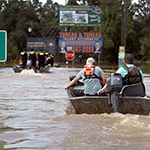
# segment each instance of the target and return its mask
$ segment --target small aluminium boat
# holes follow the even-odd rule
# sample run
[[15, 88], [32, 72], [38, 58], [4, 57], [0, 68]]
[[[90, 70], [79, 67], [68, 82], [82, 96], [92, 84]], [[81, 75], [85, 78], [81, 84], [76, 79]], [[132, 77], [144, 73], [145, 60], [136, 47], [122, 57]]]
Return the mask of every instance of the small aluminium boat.
[[[69, 97], [69, 99], [74, 109], [77, 114], [83, 114], [81, 113], [92, 114], [109, 113], [118, 112], [124, 114], [130, 113], [129, 114], [149, 115], [150, 113], [150, 96], [146, 95], [145, 87], [143, 83], [140, 83], [129, 85], [122, 87], [122, 79], [121, 75], [116, 73], [112, 73], [110, 76], [110, 80], [108, 80], [107, 91], [105, 94], [98, 96], [84, 96], [83, 89], [84, 84], [80, 81], [68, 89], [67, 88], [67, 93]], [[75, 77], [71, 75], [70, 80], [71, 80]]]

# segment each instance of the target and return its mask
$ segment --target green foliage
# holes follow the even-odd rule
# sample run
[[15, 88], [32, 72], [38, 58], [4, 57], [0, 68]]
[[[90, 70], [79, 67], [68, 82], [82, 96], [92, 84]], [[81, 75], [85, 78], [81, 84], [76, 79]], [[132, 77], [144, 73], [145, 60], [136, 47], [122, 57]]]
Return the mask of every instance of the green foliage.
[[146, 37], [140, 40], [141, 45], [141, 49], [140, 53], [142, 57], [142, 61], [148, 60], [148, 59], [150, 56], [150, 41], [149, 43], [150, 36], [148, 37]]
[[7, 46], [8, 44], [7, 49], [7, 61], [10, 62], [11, 60], [11, 62], [16, 59], [18, 59], [18, 49], [15, 45], [14, 47], [13, 45], [8, 39]]
[[[64, 29], [58, 26], [58, 19], [56, 7], [59, 5], [51, 0], [47, 0], [47, 3], [43, 4], [37, 0], [29, 1], [19, 0], [8, 0], [10, 1], [0, 0], [0, 18], [1, 22], [0, 26], [0, 30], [6, 30], [8, 37], [8, 58], [9, 60], [17, 58], [20, 50], [26, 47], [26, 37], [55, 37], [58, 39], [59, 35], [59, 31], [64, 31]], [[101, 56], [101, 60], [105, 61], [118, 62], [118, 57], [119, 47], [121, 44], [121, 20], [122, 10], [123, 6], [120, 0], [82, 0], [68, 0], [67, 5], [102, 5], [102, 26], [96, 27], [81, 27], [69, 28], [70, 31], [75, 32], [102, 32], [103, 48]], [[133, 53], [136, 59], [140, 59], [143, 57], [142, 61], [150, 60], [150, 51], [149, 53], [150, 45], [150, 13], [149, 9], [150, 5], [146, 0], [139, 0], [139, 4], [131, 4], [131, 0], [126, 0], [127, 2], [126, 11], [127, 9], [126, 18], [126, 52]], [[32, 33], [27, 32], [29, 27], [32, 27]], [[56, 54], [61, 56], [62, 55], [56, 52]]]
[[149, 51], [150, 47], [149, 48], [150, 34], [150, 13], [149, 9], [150, 7], [150, 3], [146, 0], [139, 0], [139, 2], [138, 4], [134, 4], [131, 9], [131, 12], [134, 13], [134, 21], [133, 19], [134, 26], [133, 31], [133, 35], [135, 35], [133, 39], [134, 41], [134, 53], [136, 57], [134, 57], [141, 60], [141, 62], [142, 62], [150, 59]]

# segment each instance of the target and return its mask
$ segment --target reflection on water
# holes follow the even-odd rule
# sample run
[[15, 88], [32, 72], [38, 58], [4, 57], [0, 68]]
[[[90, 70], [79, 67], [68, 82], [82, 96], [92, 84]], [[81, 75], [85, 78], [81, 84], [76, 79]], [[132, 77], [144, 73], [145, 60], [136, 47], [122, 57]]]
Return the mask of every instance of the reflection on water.
[[[150, 135], [150, 117], [148, 116], [130, 115], [132, 114], [123, 115], [119, 113], [88, 115], [86, 114], [76, 115], [70, 103], [66, 92], [63, 88], [69, 83], [68, 77], [75, 74], [80, 70], [77, 68], [51, 68], [52, 72], [48, 74], [44, 74], [29, 72], [25, 71], [21, 73], [14, 73], [11, 68], [0, 69], [0, 85], [1, 83], [0, 92], [0, 120], [1, 118], [0, 127], [0, 149], [15, 150], [25, 150], [29, 149], [34, 150], [34, 149], [45, 150], [84, 150], [88, 149], [97, 150], [124, 150], [128, 149], [147, 150], [149, 149]], [[148, 74], [145, 74], [144, 82], [146, 86], [147, 94], [150, 94], [150, 87], [149, 89], [150, 82]]]

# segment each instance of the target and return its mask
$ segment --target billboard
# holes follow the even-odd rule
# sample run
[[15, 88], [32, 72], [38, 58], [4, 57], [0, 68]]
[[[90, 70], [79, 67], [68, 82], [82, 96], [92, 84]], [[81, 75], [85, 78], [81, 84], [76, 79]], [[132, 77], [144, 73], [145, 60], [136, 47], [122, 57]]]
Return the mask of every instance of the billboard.
[[55, 55], [56, 41], [56, 39], [54, 38], [27, 38], [26, 41], [26, 50], [29, 51], [32, 49], [33, 49], [38, 52], [39, 51], [42, 49], [43, 51], [47, 51], [54, 55]]
[[60, 6], [59, 9], [59, 26], [65, 27], [68, 26], [72, 27], [75, 26], [101, 26], [102, 24], [102, 13], [101, 6], [99, 5], [86, 6], [70, 5], [71, 6], [67, 5], [69, 6]]
[[100, 32], [60, 32], [59, 34], [59, 38], [58, 42], [59, 50], [60, 53], [64, 53], [64, 55], [67, 51], [72, 50], [76, 53], [101, 53], [102, 51], [102, 36]]

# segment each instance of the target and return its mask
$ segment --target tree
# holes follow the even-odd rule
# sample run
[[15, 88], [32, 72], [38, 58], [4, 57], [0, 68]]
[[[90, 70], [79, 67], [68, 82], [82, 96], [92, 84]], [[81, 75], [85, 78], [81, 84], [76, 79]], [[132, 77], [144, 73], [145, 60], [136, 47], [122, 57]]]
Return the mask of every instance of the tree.
[[135, 45], [137, 59], [141, 59], [142, 62], [148, 60], [150, 57], [150, 51], [149, 53], [150, 45], [150, 14], [150, 2], [147, 0], [139, 0], [138, 4], [134, 4], [132, 8], [134, 13], [134, 30], [136, 34], [136, 39], [135, 43], [139, 44], [137, 45]]
[[[17, 47], [18, 51], [17, 53], [19, 53], [22, 48], [25, 47], [26, 47], [26, 38], [28, 35], [28, 28], [31, 22], [35, 22], [32, 25], [36, 27], [35, 30], [33, 27], [33, 34], [36, 36], [40, 36], [40, 31], [36, 29], [39, 27], [40, 20], [38, 17], [36, 8], [37, 8], [36, 6], [29, 1], [25, 1], [21, 0], [20, 1], [16, 0], [10, 0], [8, 1], [2, 1], [0, 4], [1, 11], [0, 16], [0, 17], [1, 22], [0, 29], [6, 30], [8, 35], [8, 40], [12, 43], [14, 47]], [[9, 53], [13, 52], [10, 50], [8, 50]], [[9, 55], [11, 54], [7, 54]]]
[[[43, 4], [37, 0], [30, 1], [18, 0], [10, 0], [6, 1], [2, 0], [0, 2], [0, 18], [1, 22], [0, 27], [1, 30], [7, 30], [8, 40], [11, 44], [8, 48], [8, 53], [9, 59], [12, 59], [11, 54], [14, 59], [14, 53], [19, 54], [20, 50], [26, 47], [26, 37], [55, 37], [58, 39], [59, 35], [59, 31], [64, 29], [58, 26], [58, 13], [59, 5], [51, 0], [47, 0], [46, 4]], [[96, 27], [80, 27], [68, 28], [69, 31], [80, 32], [102, 32], [103, 50], [101, 56], [101, 60], [104, 60], [114, 62], [118, 62], [118, 57], [119, 47], [121, 44], [121, 10], [123, 5], [120, 2], [120, 0], [69, 0], [67, 5], [102, 5], [102, 26]], [[150, 42], [149, 44], [150, 38], [150, 3], [146, 0], [139, 0], [139, 4], [131, 4], [131, 0], [126, 0], [127, 4], [126, 9], [127, 9], [126, 20], [126, 52], [133, 53], [136, 59], [145, 58], [142, 60], [148, 60], [150, 56], [149, 52]], [[27, 32], [29, 27], [32, 27], [32, 33]]]

